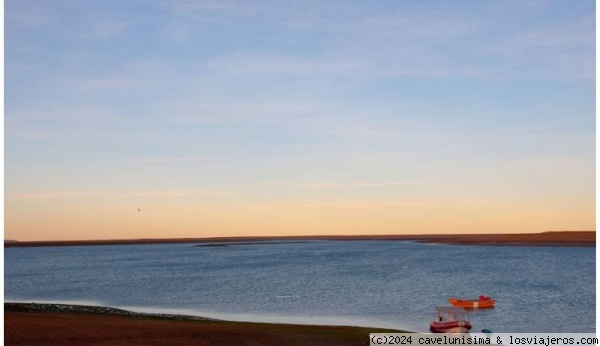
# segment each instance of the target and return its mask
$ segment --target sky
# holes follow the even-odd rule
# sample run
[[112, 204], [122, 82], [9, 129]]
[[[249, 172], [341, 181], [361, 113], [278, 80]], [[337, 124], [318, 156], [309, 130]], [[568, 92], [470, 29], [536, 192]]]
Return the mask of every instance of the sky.
[[561, 230], [595, 230], [595, 6], [594, 0], [420, 1], [319, 1], [53, 0], [5, 0], [5, 64], [5, 239], [40, 240], [163, 238], [231, 236], [459, 233], [510, 233]]

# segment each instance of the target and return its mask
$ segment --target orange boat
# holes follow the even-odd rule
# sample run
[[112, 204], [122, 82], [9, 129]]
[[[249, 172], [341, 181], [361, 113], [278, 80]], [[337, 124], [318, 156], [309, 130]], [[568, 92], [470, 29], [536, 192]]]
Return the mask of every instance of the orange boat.
[[450, 304], [454, 306], [466, 308], [493, 308], [495, 305], [495, 301], [488, 296], [481, 295], [478, 300], [469, 300], [454, 298], [449, 298]]

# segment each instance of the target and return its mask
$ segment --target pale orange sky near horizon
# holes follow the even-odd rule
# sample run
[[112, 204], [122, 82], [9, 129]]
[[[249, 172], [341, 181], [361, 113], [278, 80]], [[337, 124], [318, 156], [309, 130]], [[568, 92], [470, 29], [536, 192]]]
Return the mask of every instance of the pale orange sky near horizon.
[[[479, 206], [468, 204], [437, 203], [409, 205], [395, 202], [283, 203], [242, 204], [235, 205], [214, 203], [198, 204], [166, 203], [153, 202], [142, 204], [135, 204], [127, 200], [113, 200], [100, 204], [85, 199], [77, 201], [46, 200], [33, 202], [7, 201], [5, 217], [5, 238], [20, 241], [53, 240], [135, 239], [142, 238], [192, 238], [234, 236], [309, 235], [366, 235], [391, 234], [479, 233], [523, 233], [568, 230], [595, 230], [594, 224], [587, 221], [594, 217], [595, 210], [550, 211], [493, 206]], [[26, 215], [36, 215], [32, 219]], [[137, 206], [142, 207], [138, 213]]]

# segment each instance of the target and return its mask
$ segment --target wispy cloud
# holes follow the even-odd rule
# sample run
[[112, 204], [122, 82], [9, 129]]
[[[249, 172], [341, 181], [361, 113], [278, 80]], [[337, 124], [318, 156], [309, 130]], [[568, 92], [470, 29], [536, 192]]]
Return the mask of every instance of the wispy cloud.
[[[502, 20], [511, 20], [511, 16], [499, 10], [498, 18], [485, 19], [468, 14], [459, 6], [407, 6], [387, 12], [345, 11], [353, 20], [327, 22], [323, 18], [329, 9], [315, 6], [301, 16], [291, 11], [285, 16], [283, 11], [270, 10], [283, 30], [308, 30], [314, 35], [319, 35], [318, 44], [323, 46], [318, 54], [284, 55], [277, 51], [254, 54], [240, 54], [222, 55], [207, 61], [204, 66], [210, 71], [225, 73], [241, 76], [255, 75], [288, 77], [293, 76], [310, 76], [321, 79], [335, 76], [339, 79], [373, 78], [410, 76], [421, 77], [438, 77], [461, 76], [479, 79], [519, 79], [537, 76], [587, 78], [593, 58], [594, 46], [594, 17], [588, 17], [573, 21], [544, 23], [540, 21], [519, 30], [511, 30]], [[280, 5], [280, 10], [289, 5]]]
[[75, 83], [80, 90], [106, 89], [111, 89], [127, 87], [131, 86], [135, 83], [134, 79], [128, 76], [116, 76], [112, 77], [106, 77], [94, 78], [83, 80], [78, 81]]
[[347, 74], [365, 70], [367, 66], [362, 61], [352, 58], [340, 58], [339, 56], [327, 58], [317, 57], [300, 57], [276, 55], [254, 55], [247, 54], [243, 55], [237, 55], [218, 57], [205, 63], [204, 67], [211, 71], [240, 75], [263, 74], [298, 76], [319, 76], [325, 73], [329, 75]]
[[[413, 200], [400, 201], [396, 200], [363, 200], [359, 201], [341, 200], [324, 201], [320, 200], [305, 200], [303, 201], [284, 201], [277, 203], [253, 203], [249, 208], [256, 209], [268, 209], [286, 207], [291, 207], [297, 210], [308, 209], [306, 210], [317, 209], [327, 209], [350, 210], [362, 211], [369, 210], [395, 209], [417, 207], [429, 207], [437, 205], [450, 204], [454, 205], [454, 203], [448, 202]], [[473, 205], [476, 203], [459, 203], [455, 205]]]
[[149, 89], [159, 88], [164, 87], [164, 80], [171, 78], [182, 78], [182, 76], [176, 76], [175, 67], [162, 61], [150, 59], [151, 60], [143, 60], [127, 61], [113, 67], [108, 73], [105, 71], [89, 71], [84, 75], [70, 75], [65, 78], [64, 82], [69, 89], [74, 92], [95, 92], [100, 90], [126, 89], [133, 97]]
[[161, 164], [176, 163], [197, 162], [201, 162], [220, 161], [227, 160], [223, 157], [172, 157], [170, 158], [146, 158], [141, 160], [142, 163], [149, 164]]
[[[83, 137], [88, 139], [101, 136], [103, 132], [109, 127], [123, 121], [118, 115], [103, 107], [93, 107], [67, 108], [50, 108], [34, 107], [16, 110], [8, 109], [5, 112], [5, 124], [7, 131], [7, 137], [31, 140], [40, 140], [44, 141], [49, 140], [67, 141]], [[113, 130], [112, 134], [117, 135]]]
[[297, 186], [312, 189], [317, 189], [340, 188], [377, 188], [399, 186], [404, 186], [416, 183], [419, 183], [416, 181], [384, 181], [382, 182], [362, 182], [340, 183], [312, 183], [300, 184]]
[[453, 76], [463, 76], [480, 79], [521, 79], [535, 76], [580, 78], [588, 76], [594, 53], [594, 18], [589, 16], [573, 21], [537, 22], [515, 30], [505, 26], [502, 20], [511, 20], [510, 15], [500, 12], [498, 16], [487, 20], [450, 8], [442, 10], [433, 8], [378, 14], [365, 18], [361, 23], [361, 32], [354, 41], [348, 44], [348, 50], [353, 51], [355, 56], [369, 62], [369, 66], [373, 66], [375, 75], [420, 76], [446, 77]]
[[256, 13], [255, 7], [251, 6], [245, 2], [234, 1], [226, 0], [222, 1], [208, 0], [203, 1], [185, 0], [179, 1], [165, 1], [163, 4], [176, 15], [182, 16], [200, 21], [208, 20], [208, 18], [215, 18], [215, 16], [229, 16], [237, 18], [251, 15]]
[[189, 197], [193, 195], [192, 193], [185, 191], [51, 191], [49, 192], [21, 193], [19, 194], [7, 194], [5, 199], [11, 201], [44, 200], [57, 200], [80, 199], [84, 200], [103, 199], [152, 199], [175, 198]]
[[370, 182], [308, 182], [286, 181], [281, 181], [265, 182], [245, 184], [242, 186], [259, 188], [286, 187], [308, 189], [325, 189], [348, 188], [377, 188], [397, 186], [403, 186], [416, 183], [416, 181], [410, 181], [392, 181]]
[[178, 43], [187, 43], [194, 38], [195, 30], [204, 25], [238, 22], [240, 19], [252, 16], [259, 11], [254, 3], [251, 7], [248, 3], [235, 1], [215, 1], [211, 0], [203, 1], [173, 1], [167, 0], [161, 2], [164, 9], [169, 15], [167, 20], [165, 20], [166, 26], [165, 32], [168, 38]]
[[284, 100], [272, 102], [264, 101], [215, 103], [198, 101], [197, 97], [195, 100], [183, 99], [175, 99], [169, 106], [170, 109], [175, 109], [177, 111], [165, 116], [165, 121], [189, 124], [248, 124], [246, 123], [258, 124], [266, 122], [271, 123], [291, 123], [298, 124], [307, 119], [310, 119], [312, 114], [319, 114], [328, 109], [331, 110], [333, 106], [315, 102], [297, 102]]
[[8, 30], [15, 29], [36, 30], [42, 28], [46, 30], [53, 28], [60, 22], [58, 16], [48, 6], [44, 6], [44, 2], [33, 5], [33, 4], [23, 1], [16, 1], [12, 2], [7, 2], [5, 10], [10, 14], [5, 17], [5, 24]]
[[112, 18], [96, 18], [90, 23], [88, 23], [88, 32], [86, 32], [84, 36], [96, 39], [108, 39], [113, 38], [125, 32], [129, 28], [129, 23], [125, 20], [120, 20]]
[[18, 110], [7, 112], [6, 117], [8, 124], [17, 123], [57, 123], [68, 122], [66, 123], [81, 122], [100, 122], [116, 119], [110, 111], [102, 107], [83, 107], [81, 108], [44, 109], [34, 108], [30, 109]]
[[[512, 67], [511, 71], [527, 76], [534, 74], [540, 74], [549, 76], [568, 77], [573, 79], [580, 78], [595, 78], [595, 52], [591, 48], [595, 46], [595, 37], [593, 28], [595, 27], [595, 17], [587, 16], [575, 21], [537, 27], [508, 36], [503, 37], [484, 47], [479, 48], [480, 54], [487, 54], [505, 59], [507, 67]], [[506, 68], [504, 72], [510, 72]]]

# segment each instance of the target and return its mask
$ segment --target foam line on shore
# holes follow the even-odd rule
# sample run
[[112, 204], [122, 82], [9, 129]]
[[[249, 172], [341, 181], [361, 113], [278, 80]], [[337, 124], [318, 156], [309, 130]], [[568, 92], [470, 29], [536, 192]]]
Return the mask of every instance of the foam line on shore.
[[122, 306], [118, 308], [136, 312], [152, 314], [163, 314], [186, 315], [207, 317], [213, 319], [238, 322], [261, 323], [266, 323], [304, 325], [339, 326], [344, 326], [398, 329], [407, 330], [409, 327], [396, 325], [388, 322], [373, 320], [375, 319], [351, 318], [344, 316], [310, 316], [269, 314], [229, 313], [209, 311], [201, 311], [189, 309], [152, 308], [144, 307]]

